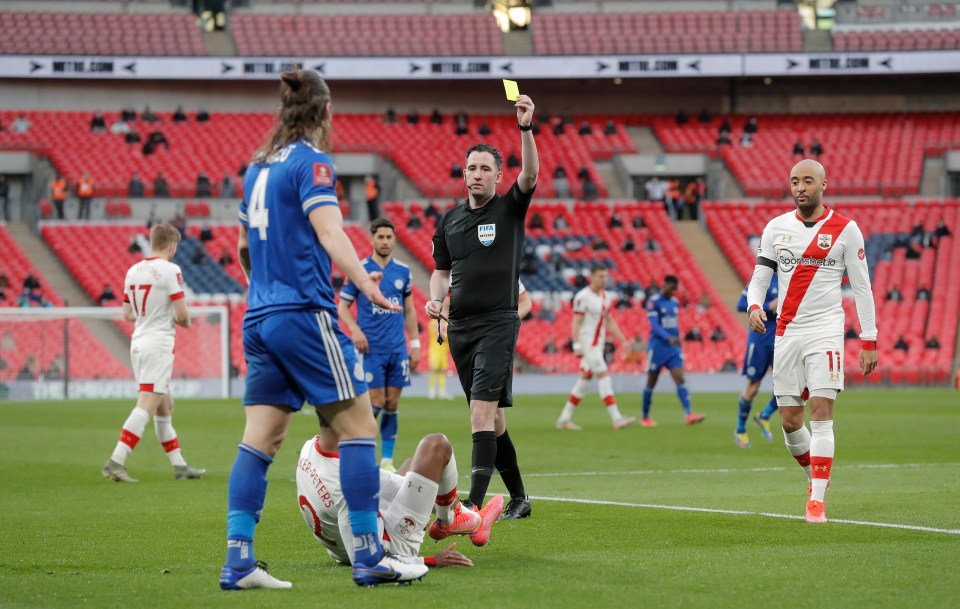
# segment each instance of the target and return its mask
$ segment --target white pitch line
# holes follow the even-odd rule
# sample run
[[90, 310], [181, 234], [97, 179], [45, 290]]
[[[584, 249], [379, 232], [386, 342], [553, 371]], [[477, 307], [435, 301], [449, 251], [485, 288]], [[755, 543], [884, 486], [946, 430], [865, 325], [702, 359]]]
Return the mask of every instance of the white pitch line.
[[[628, 476], [674, 474], [707, 474], [784, 471], [795, 469], [795, 467], [760, 467], [756, 468], [711, 468], [661, 470], [640, 470], [593, 472], [561, 472], [524, 474], [524, 477], [566, 477], [589, 476]], [[917, 468], [956, 466], [960, 464], [955, 462], [946, 463], [881, 464], [871, 464], [841, 465], [836, 469], [884, 469]]]
[[[555, 497], [531, 496], [532, 500], [564, 502], [572, 503], [653, 509], [733, 515], [760, 516], [774, 518], [797, 520], [803, 520], [802, 516], [761, 512], [678, 506], [622, 502], [613, 501]], [[830, 519], [829, 522], [835, 523], [919, 531], [955, 535], [960, 535], [960, 529], [943, 529], [923, 526], [842, 519]]]

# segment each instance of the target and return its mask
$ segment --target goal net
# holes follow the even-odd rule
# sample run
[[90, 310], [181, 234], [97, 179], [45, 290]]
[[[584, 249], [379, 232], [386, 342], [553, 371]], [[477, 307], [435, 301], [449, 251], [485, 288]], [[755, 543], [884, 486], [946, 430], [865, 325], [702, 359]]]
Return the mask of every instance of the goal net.
[[[135, 397], [138, 388], [132, 372], [129, 350], [134, 324], [123, 320], [121, 307], [67, 307], [63, 308], [0, 308], [0, 399], [25, 400]], [[175, 397], [229, 397], [230, 391], [231, 364], [228, 308], [224, 306], [189, 306], [193, 326], [187, 329], [177, 327], [172, 392]]]

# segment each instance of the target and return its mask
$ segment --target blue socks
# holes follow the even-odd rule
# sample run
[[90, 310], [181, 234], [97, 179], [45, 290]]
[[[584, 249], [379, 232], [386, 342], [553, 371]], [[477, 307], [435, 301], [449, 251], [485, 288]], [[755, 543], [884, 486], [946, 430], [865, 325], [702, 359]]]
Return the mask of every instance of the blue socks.
[[776, 412], [778, 408], [777, 400], [775, 395], [773, 395], [769, 402], [760, 414], [760, 418], [765, 420], [769, 420], [774, 412]]
[[741, 395], [739, 398], [739, 403], [738, 420], [736, 429], [736, 433], [746, 433], [746, 425], [752, 406], [752, 400], [748, 401]]
[[383, 558], [383, 552], [378, 535], [377, 515], [379, 506], [379, 488], [380, 484], [379, 469], [376, 463], [376, 442], [374, 438], [359, 438], [340, 442], [340, 477], [343, 494], [348, 506], [352, 531], [354, 536], [355, 562], [369, 566], [377, 564]]
[[380, 415], [382, 410], [382, 406], [374, 405], [372, 405], [372, 411], [374, 418], [374, 419], [378, 419], [379, 415]]
[[239, 444], [238, 453], [231, 472], [228, 485], [227, 539], [228, 544], [226, 566], [238, 570], [246, 570], [256, 564], [252, 545], [255, 528], [261, 517], [267, 486], [266, 473], [273, 460], [269, 456], [246, 444]]
[[644, 419], [649, 418], [649, 414], [651, 409], [652, 401], [652, 388], [647, 387], [643, 389], [642, 404], [642, 416]]
[[398, 430], [398, 411], [391, 412], [383, 410], [380, 421], [381, 447], [381, 457], [387, 459], [393, 459], [395, 443]]
[[677, 385], [677, 394], [682, 406], [685, 415], [689, 415], [692, 409], [689, 394], [689, 392], [684, 383]]

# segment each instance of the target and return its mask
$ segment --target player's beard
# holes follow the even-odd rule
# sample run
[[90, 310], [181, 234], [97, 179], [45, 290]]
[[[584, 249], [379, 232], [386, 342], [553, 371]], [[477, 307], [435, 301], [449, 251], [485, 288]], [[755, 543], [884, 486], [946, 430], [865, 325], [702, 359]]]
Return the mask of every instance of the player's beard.
[[818, 192], [816, 193], [810, 193], [806, 194], [806, 200], [802, 202], [794, 195], [794, 199], [798, 209], [804, 216], [809, 216], [820, 204], [822, 200], [822, 193]]

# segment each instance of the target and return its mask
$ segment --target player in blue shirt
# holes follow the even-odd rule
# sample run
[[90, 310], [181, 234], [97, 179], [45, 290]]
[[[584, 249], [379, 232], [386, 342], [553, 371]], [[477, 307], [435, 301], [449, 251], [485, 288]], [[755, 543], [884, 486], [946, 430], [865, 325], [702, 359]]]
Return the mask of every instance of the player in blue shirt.
[[648, 373], [647, 385], [643, 392], [642, 413], [641, 426], [654, 428], [656, 424], [649, 416], [652, 403], [652, 394], [662, 369], [667, 368], [676, 384], [677, 393], [685, 415], [684, 424], [691, 425], [702, 422], [705, 417], [692, 411], [689, 392], [685, 385], [683, 365], [683, 356], [680, 339], [678, 318], [679, 302], [674, 296], [678, 287], [679, 281], [675, 275], [666, 275], [659, 293], [653, 295], [647, 300], [646, 307], [651, 330], [647, 353]]
[[362, 368], [350, 339], [339, 329], [331, 279], [332, 262], [372, 301], [387, 310], [400, 310], [384, 298], [375, 280], [362, 266], [342, 226], [332, 162], [327, 154], [331, 125], [329, 88], [316, 72], [296, 70], [281, 74], [281, 101], [275, 126], [253, 159], [245, 176], [238, 255], [249, 283], [249, 307], [243, 322], [243, 345], [248, 367], [244, 399], [246, 425], [228, 483], [227, 556], [220, 578], [221, 589], [290, 588], [292, 584], [274, 578], [254, 556], [253, 539], [264, 506], [268, 469], [285, 437], [291, 416], [307, 401], [340, 437], [340, 476], [350, 518], [357, 558], [352, 571], [353, 581], [362, 586], [420, 579], [427, 569], [385, 554], [379, 541], [377, 516], [380, 474], [376, 462], [376, 430]]
[[[748, 330], [747, 347], [742, 373], [747, 379], [746, 387], [739, 397], [738, 421], [734, 436], [737, 447], [748, 449], [751, 445], [746, 430], [746, 423], [755, 397], [758, 393], [761, 381], [773, 364], [774, 344], [777, 323], [778, 283], [775, 273], [765, 297], [764, 309], [767, 313], [766, 333], [762, 334], [756, 332], [752, 329]], [[775, 394], [770, 400], [760, 415], [753, 418], [760, 427], [764, 438], [771, 442], [773, 438], [769, 423], [769, 419], [778, 408]], [[745, 288], [738, 302], [738, 311], [747, 312], [747, 288]]]
[[[402, 389], [410, 385], [410, 371], [416, 369], [420, 359], [420, 344], [417, 320], [412, 295], [411, 268], [391, 257], [396, 244], [395, 226], [387, 218], [377, 218], [370, 224], [373, 253], [361, 262], [368, 272], [383, 274], [379, 286], [384, 296], [392, 303], [403, 308], [402, 312], [385, 310], [371, 303], [352, 282], [347, 281], [341, 291], [338, 307], [339, 315], [350, 331], [356, 348], [361, 354], [375, 418], [380, 417], [381, 451], [381, 468], [394, 473], [393, 456], [398, 427], [398, 405]], [[350, 306], [357, 301], [357, 321], [351, 316]], [[405, 332], [410, 338], [410, 350], [408, 355]]]

